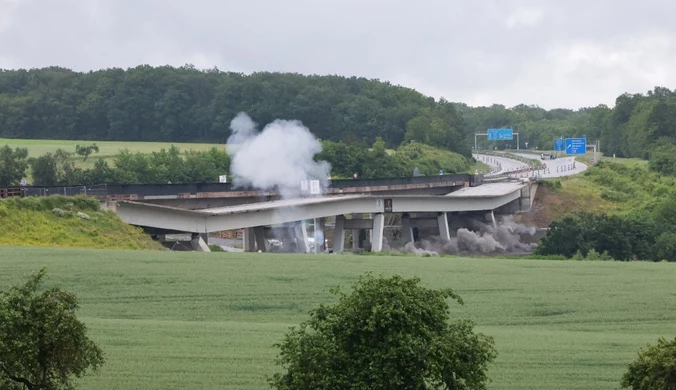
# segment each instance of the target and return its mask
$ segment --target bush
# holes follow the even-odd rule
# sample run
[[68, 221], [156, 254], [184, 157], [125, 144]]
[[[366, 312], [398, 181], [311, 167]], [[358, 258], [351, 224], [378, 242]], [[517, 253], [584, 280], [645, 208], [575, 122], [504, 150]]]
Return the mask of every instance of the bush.
[[486, 389], [487, 366], [496, 356], [491, 337], [474, 333], [472, 321], [465, 320], [449, 321], [447, 298], [451, 298], [462, 304], [462, 300], [449, 289], [433, 290], [421, 287], [417, 278], [405, 279], [398, 275], [388, 278], [374, 278], [368, 275], [353, 285], [352, 294], [341, 294], [338, 304], [328, 306], [322, 305], [311, 312], [310, 319], [298, 328], [292, 328], [280, 344], [275, 345], [281, 349], [278, 363], [284, 367], [284, 372], [275, 374], [270, 380], [272, 387], [278, 389], [383, 389]]
[[648, 218], [641, 212], [624, 215], [609, 215], [598, 213], [581, 212], [567, 216], [551, 224], [546, 236], [542, 239], [535, 253], [539, 255], [562, 255], [577, 260], [607, 260], [611, 259], [626, 260], [637, 258], [649, 260], [659, 260], [656, 251], [656, 239], [661, 233], [660, 225], [653, 218]]
[[673, 363], [676, 356], [676, 339], [672, 341], [668, 341], [663, 338], [659, 338], [656, 345], [648, 345], [639, 351], [638, 359], [629, 365], [627, 371], [622, 377], [621, 386], [624, 388], [630, 388], [634, 390], [669, 389], [676, 389], [676, 364]]

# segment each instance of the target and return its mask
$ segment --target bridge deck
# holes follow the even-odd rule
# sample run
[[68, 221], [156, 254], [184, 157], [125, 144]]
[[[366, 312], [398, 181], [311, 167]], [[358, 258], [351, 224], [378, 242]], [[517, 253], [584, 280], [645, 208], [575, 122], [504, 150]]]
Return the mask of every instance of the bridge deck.
[[512, 182], [507, 182], [505, 183], [488, 183], [475, 187], [466, 187], [454, 192], [447, 194], [448, 197], [489, 197], [502, 196], [519, 190], [524, 187], [524, 183]]
[[515, 183], [511, 186], [495, 186], [489, 187], [488, 193], [467, 191], [462, 195], [449, 196], [401, 195], [384, 196], [370, 195], [341, 195], [262, 202], [249, 204], [198, 210], [191, 210], [127, 201], [117, 201], [116, 211], [122, 220], [130, 224], [171, 230], [201, 233], [271, 225], [276, 225], [304, 220], [350, 214], [382, 213], [386, 212], [399, 213], [453, 212], [493, 210], [520, 198], [525, 184]]
[[336, 202], [367, 197], [367, 195], [336, 195], [332, 196], [326, 196], [305, 198], [287, 199], [253, 203], [251, 204], [246, 204], [196, 210], [195, 211], [205, 214], [214, 215], [222, 215], [260, 211], [274, 209], [292, 208], [314, 204], [319, 204]]

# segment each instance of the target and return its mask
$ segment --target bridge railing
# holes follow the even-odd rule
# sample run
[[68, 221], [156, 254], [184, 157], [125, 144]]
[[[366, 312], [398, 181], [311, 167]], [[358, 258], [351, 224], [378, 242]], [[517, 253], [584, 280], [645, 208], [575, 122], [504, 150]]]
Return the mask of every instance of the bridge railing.
[[[71, 186], [41, 186], [13, 187], [0, 190], [0, 197], [19, 196], [38, 196], [61, 195], [67, 196], [84, 195], [101, 198], [112, 197], [123, 197], [130, 196], [142, 198], [148, 196], [171, 196], [179, 194], [213, 193], [226, 192], [264, 192], [252, 187], [239, 187], [229, 183], [187, 183], [183, 184], [110, 184]], [[330, 180], [329, 188], [340, 189], [367, 187], [396, 186], [456, 182], [467, 183], [471, 186], [481, 185], [483, 175], [459, 174], [443, 175], [373, 179], [356, 179]]]
[[65, 186], [43, 187], [26, 186], [22, 187], [13, 187], [0, 189], [0, 198], [8, 197], [37, 196], [48, 196], [52, 195], [73, 196], [81, 195], [104, 198], [107, 196], [107, 184], [102, 184], [100, 185], [78, 186]]

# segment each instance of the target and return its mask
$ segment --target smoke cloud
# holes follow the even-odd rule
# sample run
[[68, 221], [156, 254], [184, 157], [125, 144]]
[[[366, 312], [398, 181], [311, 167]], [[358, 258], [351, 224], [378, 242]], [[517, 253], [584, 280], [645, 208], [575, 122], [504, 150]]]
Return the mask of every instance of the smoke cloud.
[[426, 255], [437, 256], [441, 254], [459, 255], [464, 256], [480, 254], [481, 255], [530, 254], [537, 244], [521, 242], [524, 237], [536, 235], [536, 228], [514, 222], [512, 216], [505, 216], [495, 228], [492, 224], [486, 224], [470, 218], [465, 218], [462, 222], [463, 227], [456, 230], [454, 236], [448, 241], [442, 239], [438, 236], [433, 236], [423, 239], [416, 243], [410, 242], [398, 248], [394, 248], [385, 243], [384, 250], [409, 253], [422, 256]]
[[278, 119], [268, 124], [259, 133], [256, 123], [245, 113], [241, 111], [231, 122], [232, 133], [227, 142], [228, 152], [231, 157], [231, 163], [230, 172], [233, 178], [233, 185], [242, 187], [249, 186], [263, 190], [278, 190], [283, 198], [289, 198], [298, 197], [301, 193], [301, 180], [320, 180], [322, 187], [326, 186], [331, 167], [327, 161], [314, 161], [314, 156], [322, 151], [322, 143], [298, 120], [282, 120]]

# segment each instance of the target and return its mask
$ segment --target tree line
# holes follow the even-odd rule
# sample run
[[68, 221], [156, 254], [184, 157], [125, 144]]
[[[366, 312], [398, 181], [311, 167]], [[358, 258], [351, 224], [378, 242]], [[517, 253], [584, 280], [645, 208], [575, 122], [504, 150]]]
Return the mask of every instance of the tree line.
[[331, 141], [364, 142], [370, 145], [379, 137], [390, 147], [413, 140], [439, 146], [469, 156], [470, 149], [465, 142], [465, 126], [454, 105], [426, 97], [414, 90], [364, 78], [331, 76], [305, 76], [297, 74], [257, 73], [248, 76], [216, 69], [199, 70], [190, 65], [179, 67], [153, 67], [144, 65], [125, 70], [117, 68], [84, 73], [57, 67], [0, 71], [0, 138], [150, 141], [224, 143], [230, 134], [230, 121], [240, 112], [246, 112], [258, 123], [265, 124], [277, 119], [299, 119], [319, 138]]
[[[179, 67], [143, 65], [127, 69], [114, 68], [83, 73], [57, 67], [36, 69], [0, 70], [0, 138], [151, 141], [224, 143], [230, 133], [230, 122], [240, 110], [246, 112], [258, 123], [268, 123], [278, 118], [301, 120], [320, 139], [336, 142], [372, 144], [380, 137], [388, 148], [395, 148], [404, 142], [413, 141], [447, 149], [469, 157], [475, 134], [491, 128], [512, 127], [519, 135], [520, 148], [552, 149], [554, 137], [585, 137], [591, 141], [600, 141], [601, 150], [606, 156], [654, 158], [653, 169], [675, 174], [676, 127], [676, 92], [664, 87], [656, 87], [644, 94], [623, 94], [617, 97], [614, 109], [602, 104], [591, 108], [546, 110], [536, 106], [520, 105], [510, 108], [497, 104], [487, 107], [471, 107], [465, 104], [432, 99], [414, 90], [381, 81], [355, 77], [323, 76], [262, 72], [249, 75], [212, 69], [200, 70], [191, 65]], [[516, 140], [495, 142], [480, 136], [477, 140], [480, 147], [516, 148]]]
[[[80, 167], [78, 154], [83, 162], [99, 149], [94, 145], [78, 145], [75, 152], [62, 149], [36, 157], [29, 157], [27, 148], [12, 149], [8, 146], [0, 147], [0, 186], [18, 186], [30, 171], [32, 179], [31, 184], [37, 186], [63, 186], [109, 184], [218, 183], [220, 175], [229, 175], [230, 157], [224, 148], [214, 147], [206, 151], [182, 151], [175, 146], [150, 153], [131, 152], [123, 149], [110, 162], [99, 157], [91, 168]], [[333, 179], [350, 178], [355, 174], [364, 179], [411, 176], [416, 168], [420, 175], [437, 175], [440, 171], [450, 174], [468, 171], [474, 159], [419, 143], [405, 143], [396, 150], [388, 150], [384, 141], [379, 138], [369, 147], [341, 142], [323, 141], [323, 150], [315, 159], [331, 162]]]

